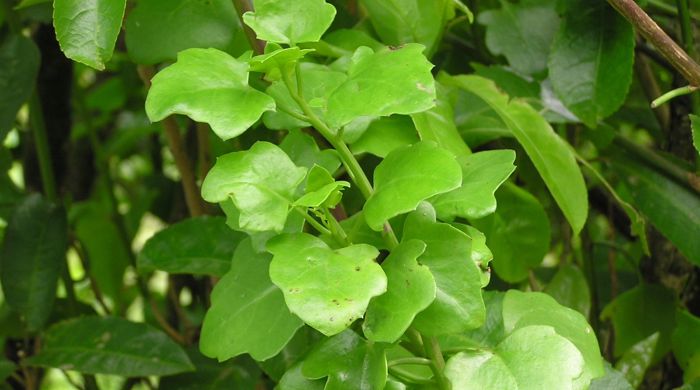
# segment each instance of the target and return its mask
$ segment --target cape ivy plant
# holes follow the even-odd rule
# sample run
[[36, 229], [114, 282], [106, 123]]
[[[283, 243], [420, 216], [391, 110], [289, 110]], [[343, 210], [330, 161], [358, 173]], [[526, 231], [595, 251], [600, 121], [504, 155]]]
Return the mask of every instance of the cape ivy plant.
[[[291, 356], [278, 382], [279, 389], [374, 389], [419, 387], [464, 389], [582, 389], [606, 373], [595, 336], [582, 315], [537, 292], [483, 293], [489, 279], [491, 252], [485, 244], [510, 211], [499, 214], [497, 191], [514, 171], [515, 151], [499, 150], [473, 153], [443, 118], [451, 114], [446, 96], [456, 89], [476, 96], [495, 110], [531, 158], [576, 234], [586, 220], [586, 190], [572, 152], [539, 114], [525, 102], [511, 100], [485, 78], [442, 74], [436, 82], [424, 45], [413, 43], [391, 47], [359, 45], [341, 56], [327, 57], [318, 43], [335, 16], [335, 8], [322, 0], [259, 0], [243, 20], [266, 45], [264, 54], [235, 57], [217, 49], [189, 49], [179, 52], [176, 62], [154, 75], [145, 108], [152, 122], [177, 113], [208, 124], [223, 141], [240, 136], [261, 119], [269, 128], [286, 129], [280, 144], [259, 140], [251, 148], [219, 156], [202, 183], [202, 198], [221, 206], [230, 227], [248, 237], [238, 241], [230, 269], [214, 287], [211, 306], [205, 316], [199, 344], [202, 354], [223, 361], [246, 353], [262, 363]], [[419, 135], [383, 141], [373, 126], [412, 117]], [[372, 172], [361, 165], [353, 148], [359, 142], [378, 144], [380, 158]], [[528, 197], [509, 185], [501, 191], [511, 207], [527, 207]], [[365, 200], [344, 218], [343, 196], [346, 191], [357, 191]], [[316, 342], [300, 353], [294, 339], [311, 335]]]

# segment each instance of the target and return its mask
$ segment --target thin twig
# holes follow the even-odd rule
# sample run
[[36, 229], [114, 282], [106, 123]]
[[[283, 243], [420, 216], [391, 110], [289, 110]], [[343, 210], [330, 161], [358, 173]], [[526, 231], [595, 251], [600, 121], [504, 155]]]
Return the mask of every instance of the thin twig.
[[248, 26], [244, 22], [242, 17], [244, 13], [254, 10], [249, 0], [233, 0], [234, 6], [237, 12], [238, 17], [241, 24], [251, 47], [256, 54], [263, 54], [265, 46], [265, 43], [262, 41], [257, 39], [255, 32]]

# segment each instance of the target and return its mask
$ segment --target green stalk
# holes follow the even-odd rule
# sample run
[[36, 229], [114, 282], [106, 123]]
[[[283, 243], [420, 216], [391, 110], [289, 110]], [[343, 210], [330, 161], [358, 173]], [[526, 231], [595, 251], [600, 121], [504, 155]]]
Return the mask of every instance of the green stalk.
[[332, 232], [317, 221], [304, 210], [298, 207], [294, 207], [294, 210], [301, 214], [308, 223], [321, 234], [330, 235], [332, 235]]
[[408, 357], [406, 358], [401, 358], [389, 361], [387, 366], [391, 367], [401, 365], [430, 365], [432, 364], [431, 360], [425, 358], [417, 357]]
[[451, 383], [444, 374], [445, 363], [440, 346], [436, 338], [431, 336], [432, 337], [424, 337], [423, 339], [426, 356], [431, 360], [431, 368], [438, 386], [442, 390], [451, 390]]
[[698, 90], [698, 87], [689, 85], [674, 89], [665, 93], [651, 102], [651, 108], [657, 108], [660, 106], [677, 97], [690, 94]]
[[56, 202], [58, 197], [48, 141], [42, 107], [36, 90], [29, 101], [30, 119], [32, 129], [35, 143], [44, 192], [48, 200], [52, 202]]

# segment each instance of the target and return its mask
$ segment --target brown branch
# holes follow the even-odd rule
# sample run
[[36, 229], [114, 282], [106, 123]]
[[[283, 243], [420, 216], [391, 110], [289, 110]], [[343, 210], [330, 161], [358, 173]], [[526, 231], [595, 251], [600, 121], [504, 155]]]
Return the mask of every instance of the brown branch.
[[[199, 216], [205, 214], [205, 207], [197, 185], [192, 163], [185, 149], [183, 140], [179, 130], [179, 127], [173, 117], [169, 116], [162, 121], [165, 132], [166, 139], [170, 150], [173, 155], [177, 168], [180, 174], [183, 188], [188, 209], [191, 216]], [[138, 71], [139, 75], [147, 88], [150, 88], [151, 82], [154, 72], [153, 67], [139, 66]]]
[[693, 86], [700, 86], [700, 65], [696, 62], [671, 38], [667, 35], [649, 15], [632, 0], [608, 0], [608, 2], [636, 28], [642, 36], [651, 42], [686, 80]]
[[247, 38], [251, 47], [255, 53], [259, 55], [264, 53], [265, 43], [264, 41], [258, 40], [256, 34], [250, 27], [244, 23], [242, 15], [245, 13], [253, 10], [250, 0], [232, 0], [238, 16], [239, 20]]

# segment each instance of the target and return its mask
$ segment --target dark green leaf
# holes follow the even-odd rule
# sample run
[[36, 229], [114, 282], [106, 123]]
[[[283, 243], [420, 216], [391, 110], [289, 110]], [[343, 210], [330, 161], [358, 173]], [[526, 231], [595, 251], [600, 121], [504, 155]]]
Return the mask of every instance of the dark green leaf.
[[260, 378], [261, 372], [251, 359], [233, 359], [223, 363], [219, 363], [214, 360], [205, 357], [195, 349], [197, 347], [190, 347], [187, 351], [188, 355], [195, 367], [197, 371], [175, 375], [162, 377], [159, 381], [159, 389], [166, 390], [255, 390]]
[[39, 50], [31, 40], [20, 35], [11, 35], [6, 37], [0, 46], [0, 101], [3, 101], [0, 105], [0, 140], [4, 140], [6, 133], [13, 127], [17, 112], [21, 106], [31, 95], [34, 89], [35, 79], [39, 68], [40, 58]]
[[434, 206], [441, 220], [453, 220], [456, 216], [468, 219], [481, 218], [496, 211], [497, 202], [494, 193], [504, 183], [514, 170], [515, 152], [511, 150], [495, 150], [480, 152], [475, 154], [458, 157], [458, 161], [462, 168], [462, 186], [450, 192], [434, 197], [430, 201]]
[[650, 366], [659, 337], [659, 333], [657, 332], [637, 343], [624, 353], [620, 360], [616, 363], [615, 368], [623, 374], [633, 388], [638, 388], [643, 381], [646, 370]]
[[295, 44], [305, 42], [314, 42], [319, 41], [324, 32], [329, 28], [336, 14], [336, 8], [322, 0], [296, 0], [292, 2], [281, 2], [277, 0], [255, 0], [254, 4], [255, 12], [248, 12], [243, 15], [243, 21], [254, 30], [258, 38], [265, 41], [286, 44]]
[[374, 181], [375, 191], [367, 201], [363, 209], [366, 221], [371, 228], [380, 231], [385, 221], [400, 214], [415, 210], [420, 202], [435, 195], [447, 192], [458, 188], [462, 181], [461, 168], [453, 156], [447, 151], [438, 147], [433, 142], [420, 142], [413, 145], [396, 149], [385, 158], [374, 171]]
[[305, 360], [302, 369], [304, 376], [314, 379], [329, 377], [324, 390], [383, 389], [387, 378], [387, 364], [382, 344], [368, 342], [350, 330], [346, 331], [326, 340], [313, 350]]
[[575, 0], [566, 2], [566, 8], [563, 21], [554, 41], [549, 59], [549, 75], [555, 92], [568, 109], [590, 127], [596, 127], [597, 122], [613, 113], [623, 104], [632, 80], [633, 70], [635, 38], [632, 26], [609, 4], [603, 0]]
[[577, 266], [568, 264], [561, 267], [543, 291], [556, 299], [561, 305], [574, 309], [581, 313], [586, 318], [588, 318], [591, 304], [591, 297], [587, 281], [580, 269]]
[[105, 70], [105, 63], [111, 59], [116, 41], [121, 28], [127, 0], [54, 0], [54, 10], [53, 19], [57, 39], [64, 54], [69, 58], [99, 70]]
[[307, 379], [302, 372], [302, 363], [299, 363], [287, 371], [281, 379], [277, 388], [280, 390], [324, 390], [325, 386], [324, 381]]
[[40, 353], [26, 360], [27, 365], [58, 368], [89, 374], [105, 374], [129, 376], [168, 375], [193, 370], [193, 366], [185, 352], [162, 332], [156, 330], [145, 324], [131, 322], [118, 317], [83, 317], [69, 320], [54, 325], [46, 332]]
[[184, 114], [198, 122], [208, 123], [216, 134], [224, 140], [238, 136], [255, 123], [264, 112], [275, 108], [274, 99], [248, 86], [248, 64], [235, 59], [227, 54], [215, 49], [201, 49], [195, 48], [180, 52], [176, 63], [159, 72], [153, 79], [146, 101], [146, 111], [151, 121], [159, 121], [173, 114]]
[[435, 210], [428, 204], [423, 202], [418, 210], [407, 217], [403, 233], [403, 241], [418, 239], [427, 245], [426, 250], [420, 258], [420, 263], [427, 266], [433, 275], [437, 288], [437, 297], [427, 309], [419, 313], [413, 324], [417, 330], [427, 335], [437, 335], [461, 332], [481, 326], [485, 317], [485, 309], [481, 294], [481, 278], [479, 269], [471, 258], [471, 240], [468, 235], [450, 225], [436, 222]]
[[678, 310], [676, 317], [677, 326], [673, 331], [671, 340], [672, 344], [673, 353], [684, 372], [684, 377], [686, 382], [690, 382], [700, 377], [700, 366], [698, 362], [700, 362], [700, 319], [689, 312], [684, 310]]
[[373, 299], [369, 304], [363, 325], [364, 334], [370, 341], [393, 343], [401, 337], [411, 324], [417, 313], [425, 309], [432, 303], [436, 296], [436, 288], [435, 281], [431, 272], [426, 266], [420, 264], [416, 261], [424, 252], [427, 245], [417, 240], [402, 241], [382, 263], [388, 282], [387, 292]]
[[306, 168], [297, 167], [279, 147], [273, 144], [259, 141], [248, 151], [230, 153], [218, 158], [214, 166], [207, 175], [202, 185], [202, 195], [205, 200], [212, 203], [224, 202], [231, 197], [240, 213], [239, 226], [244, 229], [252, 231], [282, 231], [286, 222], [290, 204], [292, 204], [297, 187], [303, 180], [306, 174]]
[[522, 101], [515, 100], [509, 101], [508, 96], [502, 94], [492, 82], [477, 76], [459, 76], [451, 78], [453, 84], [480, 97], [499, 115], [525, 150], [576, 234], [580, 232], [586, 221], [588, 213], [588, 200], [587, 191], [583, 177], [569, 145], [555, 133], [546, 120], [531, 107]]
[[68, 235], [65, 211], [53, 205], [37, 194], [28, 196], [17, 206], [6, 228], [3, 245], [0, 251], [0, 278], [5, 299], [12, 309], [20, 313], [30, 330], [38, 330], [44, 325], [50, 314], [54, 302], [59, 276], [65, 263]]
[[200, 349], [207, 356], [223, 361], [247, 352], [256, 360], [263, 361], [276, 355], [287, 344], [294, 334], [303, 324], [298, 318], [290, 313], [285, 304], [283, 294], [270, 280], [268, 270], [271, 257], [267, 254], [256, 254], [249, 239], [242, 242], [236, 250], [230, 270], [216, 285], [211, 296], [212, 304], [205, 317], [200, 340]]
[[505, 185], [499, 189], [496, 194], [498, 205], [496, 212], [484, 218], [472, 221], [473, 225], [485, 234], [487, 247], [493, 252], [493, 267], [498, 276], [508, 282], [517, 282], [527, 278], [529, 270], [539, 265], [549, 249], [551, 236], [551, 229], [546, 213], [535, 197], [524, 190], [513, 185]]
[[279, 235], [268, 243], [268, 250], [274, 255], [270, 268], [270, 278], [283, 291], [288, 308], [309, 325], [328, 336], [338, 334], [348, 327], [355, 320], [363, 316], [371, 298], [384, 293], [387, 288], [387, 279], [380, 266], [374, 261], [379, 254], [377, 248], [364, 244], [355, 245], [333, 251], [319, 238], [304, 233]]
[[341, 164], [338, 155], [336, 151], [332, 149], [328, 149], [320, 150], [313, 137], [300, 131], [290, 131], [279, 146], [291, 159], [295, 165], [311, 169], [314, 165], [318, 165], [324, 168], [329, 172], [333, 173], [338, 169]]
[[700, 155], [700, 117], [691, 114], [690, 117], [691, 121], [691, 125], [693, 145]]
[[173, 225], [157, 233], [147, 241], [138, 257], [138, 264], [139, 272], [145, 273], [155, 270], [159, 270], [174, 274], [180, 273], [222, 276], [227, 273], [231, 265], [231, 259], [237, 245], [241, 240], [243, 235], [232, 231], [226, 224], [224, 217], [205, 217], [191, 218]]
[[348, 74], [348, 79], [336, 89], [329, 98], [327, 119], [332, 127], [337, 128], [347, 124], [359, 117], [366, 116], [388, 116], [394, 114], [410, 114], [427, 110], [435, 104], [435, 84], [431, 71], [433, 66], [422, 53], [424, 46], [417, 44], [408, 44], [399, 48], [388, 48], [374, 52], [369, 47], [361, 47], [354, 53]]
[[0, 360], [0, 381], [5, 381], [17, 368], [17, 367], [14, 362], [7, 360], [4, 359]]
[[196, 0], [151, 0], [137, 2], [135, 7], [130, 11], [125, 25], [127, 50], [130, 57], [134, 62], [141, 64], [154, 64], [175, 59], [178, 52], [191, 48], [213, 48], [230, 52], [240, 52], [248, 45], [237, 42], [246, 42], [232, 2], [227, 0], [200, 1]]

